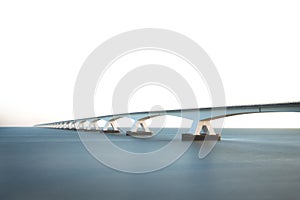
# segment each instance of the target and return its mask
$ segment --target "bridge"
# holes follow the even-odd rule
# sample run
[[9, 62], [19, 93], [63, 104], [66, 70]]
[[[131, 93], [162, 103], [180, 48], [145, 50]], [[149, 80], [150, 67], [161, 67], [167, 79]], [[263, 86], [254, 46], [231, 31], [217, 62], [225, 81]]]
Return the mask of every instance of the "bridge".
[[[47, 123], [35, 125], [35, 126], [40, 127], [75, 130], [98, 130], [104, 133], [118, 133], [120, 132], [116, 122], [119, 118], [129, 118], [134, 120], [134, 123], [130, 130], [126, 132], [126, 135], [139, 136], [148, 136], [153, 134], [145, 122], [146, 120], [160, 116], [175, 116], [189, 119], [193, 121], [188, 133], [182, 134], [182, 140], [196, 140], [213, 139], [220, 140], [220, 135], [216, 134], [211, 124], [211, 121], [216, 119], [245, 114], [260, 113], [283, 112], [300, 112], [300, 102], [294, 102], [292, 103], [260, 104], [256, 105], [227, 106], [221, 107], [186, 109], [153, 111], [145, 112], [138, 112], [128, 113], [109, 115], [87, 118], [78, 119], [63, 121]], [[101, 129], [96, 123], [100, 120], [105, 120], [106, 122], [105, 126]], [[137, 131], [140, 126], [143, 131]], [[83, 124], [88, 123], [87, 127]]]

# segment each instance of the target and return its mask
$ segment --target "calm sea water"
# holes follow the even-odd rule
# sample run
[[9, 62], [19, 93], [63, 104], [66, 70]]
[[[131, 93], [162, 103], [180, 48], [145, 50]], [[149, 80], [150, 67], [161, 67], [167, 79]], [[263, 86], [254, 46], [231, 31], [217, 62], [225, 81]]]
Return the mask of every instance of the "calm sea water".
[[[210, 154], [205, 159], [199, 160], [198, 155], [201, 142], [194, 142], [185, 154], [178, 160], [168, 167], [153, 173], [141, 174], [131, 174], [115, 171], [101, 164], [90, 155], [81, 143], [76, 131], [35, 128], [9, 128], [1, 127], [0, 132], [0, 199], [124, 199], [236, 199], [300, 199], [300, 129], [224, 129], [222, 135], [222, 141], [218, 143]], [[148, 140], [142, 140], [125, 136], [109, 135], [110, 139], [115, 143], [125, 149], [138, 152], [148, 151], [164, 145], [172, 139], [173, 129], [165, 129], [162, 133]], [[90, 132], [86, 134], [96, 134]]]

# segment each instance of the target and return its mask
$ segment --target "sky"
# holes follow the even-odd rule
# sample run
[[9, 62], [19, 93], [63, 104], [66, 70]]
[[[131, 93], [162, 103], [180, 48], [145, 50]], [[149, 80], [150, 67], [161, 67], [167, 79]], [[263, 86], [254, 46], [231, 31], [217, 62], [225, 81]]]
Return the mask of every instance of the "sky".
[[[214, 63], [221, 77], [225, 91], [227, 105], [236, 105], [300, 101], [299, 84], [300, 61], [299, 57], [300, 47], [300, 3], [296, 1], [183, 1], [113, 1], [52, 1], [48, 2], [34, 1], [12, 1], [0, 1], [0, 88], [1, 92], [0, 105], [0, 126], [31, 126], [35, 124], [54, 121], [73, 119], [73, 94], [77, 76], [84, 62], [94, 49], [113, 36], [131, 30], [143, 28], [158, 28], [167, 29], [181, 33], [199, 44], [207, 53]], [[111, 99], [102, 97], [115, 90], [112, 86], [117, 83], [125, 71], [119, 72], [120, 66], [134, 66], [138, 64], [153, 62], [158, 63], [165, 62], [174, 68], [181, 62], [174, 57], [155, 52], [141, 52], [140, 54], [129, 56], [112, 66], [112, 71], [107, 74], [107, 84], [100, 85], [95, 92], [95, 113], [98, 115], [111, 114]], [[225, 127], [280, 127], [299, 128], [300, 113], [274, 113], [245, 115], [227, 118], [225, 122]], [[149, 110], [156, 105], [160, 105], [165, 109], [177, 108], [179, 104], [175, 97], [168, 91], [157, 86], [139, 88], [132, 96], [128, 104], [129, 111], [142, 111]], [[185, 78], [198, 82], [200, 86], [197, 92], [197, 96], [199, 107], [206, 107], [211, 105], [209, 94], [201, 77], [194, 79], [192, 73], [188, 74], [187, 69]], [[154, 98], [144, 101], [146, 95]]]

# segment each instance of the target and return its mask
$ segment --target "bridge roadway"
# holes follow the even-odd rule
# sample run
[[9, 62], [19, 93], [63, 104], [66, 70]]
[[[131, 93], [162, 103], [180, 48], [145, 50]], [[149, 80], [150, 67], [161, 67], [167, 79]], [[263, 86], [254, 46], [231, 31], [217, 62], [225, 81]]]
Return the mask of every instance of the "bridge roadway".
[[[99, 130], [105, 133], [119, 132], [119, 128], [117, 126], [116, 121], [121, 118], [129, 118], [134, 120], [134, 123], [130, 131], [127, 132], [127, 135], [150, 135], [152, 134], [145, 121], [152, 118], [160, 116], [175, 116], [193, 120], [192, 125], [188, 133], [182, 135], [182, 140], [189, 139], [203, 140], [205, 137], [215, 139], [215, 138], [220, 139], [220, 136], [215, 133], [210, 120], [227, 117], [245, 114], [258, 113], [283, 112], [300, 112], [300, 102], [293, 102], [291, 103], [262, 104], [254, 105], [228, 106], [221, 107], [199, 108], [188, 109], [168, 110], [128, 113], [109, 115], [87, 118], [55, 122], [35, 125], [35, 126], [42, 127], [63, 129], [92, 130], [90, 129]], [[101, 130], [96, 123], [100, 120], [104, 120], [107, 122]], [[144, 131], [138, 131], [139, 125]], [[84, 126], [85, 122], [89, 125]]]

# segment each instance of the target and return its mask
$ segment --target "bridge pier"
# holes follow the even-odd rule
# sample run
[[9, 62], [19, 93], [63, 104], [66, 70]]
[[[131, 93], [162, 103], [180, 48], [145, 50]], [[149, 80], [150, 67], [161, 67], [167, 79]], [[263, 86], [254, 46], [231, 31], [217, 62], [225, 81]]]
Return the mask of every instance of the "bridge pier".
[[62, 123], [60, 123], [59, 129], [62, 129], [64, 124]]
[[[194, 122], [191, 129], [192, 134], [190, 133], [183, 133], [182, 136], [182, 141], [192, 141], [190, 140], [199, 141], [203, 141], [204, 139], [209, 140], [215, 140], [219, 141], [221, 140], [221, 136], [218, 134], [216, 134], [211, 124], [211, 121], [209, 120], [206, 120], [202, 121]], [[195, 129], [195, 123], [197, 123]]]
[[68, 129], [69, 125], [69, 124], [70, 123], [66, 122], [65, 121], [63, 129]]
[[88, 130], [100, 130], [100, 129], [97, 123], [98, 123], [99, 119], [95, 119], [97, 120], [90, 121], [90, 129]]
[[70, 130], [74, 130], [75, 128], [75, 121], [73, 121], [68, 124], [68, 129]]
[[79, 121], [75, 123], [75, 129], [78, 130], [84, 130], [84, 123], [87, 121], [85, 120], [81, 121]]
[[[126, 132], [126, 135], [129, 136], [151, 136], [153, 134], [147, 126], [145, 122], [145, 120], [137, 120], [132, 127], [131, 130]], [[138, 131], [139, 125], [143, 130], [144, 131]]]
[[92, 122], [88, 120], [86, 120], [82, 125], [82, 130], [86, 131], [90, 131], [91, 129]]
[[[111, 119], [113, 120], [108, 120], [102, 130], [102, 132], [107, 133], [120, 133], [119, 129], [118, 128], [116, 123], [116, 119]], [[109, 127], [112, 127], [112, 129], [109, 129]]]

